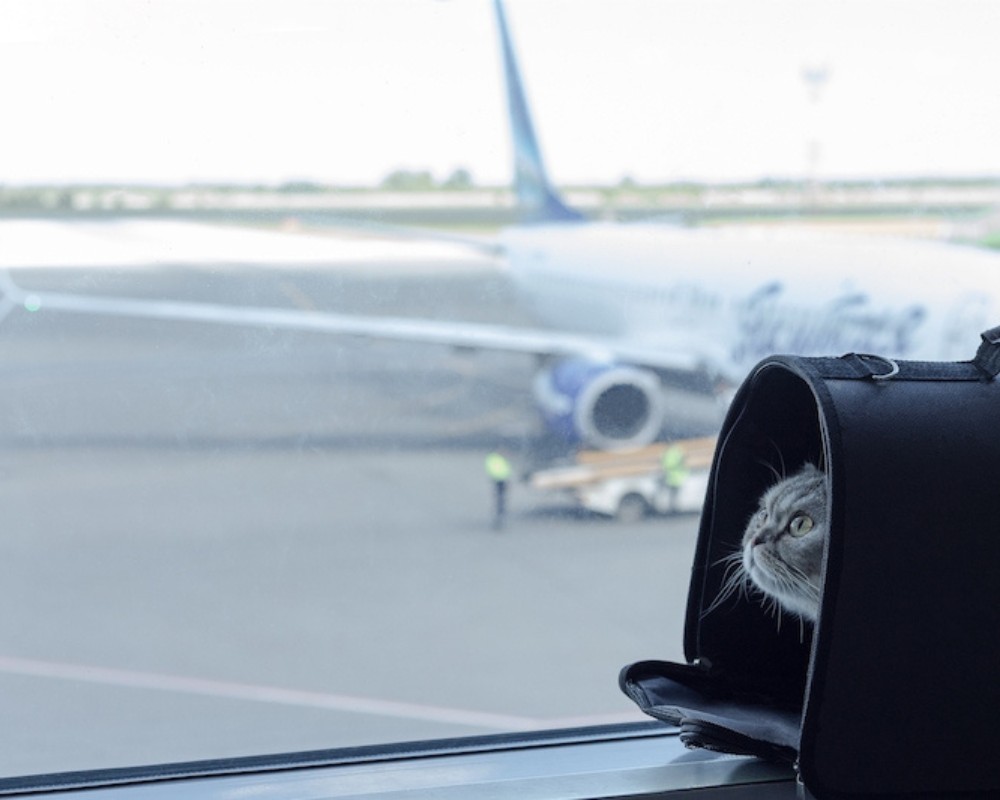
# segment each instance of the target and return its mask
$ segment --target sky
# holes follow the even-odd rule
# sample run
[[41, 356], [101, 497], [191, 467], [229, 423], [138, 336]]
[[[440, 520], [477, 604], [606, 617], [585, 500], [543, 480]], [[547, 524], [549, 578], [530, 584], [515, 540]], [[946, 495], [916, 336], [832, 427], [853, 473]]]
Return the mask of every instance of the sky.
[[[488, 0], [0, 0], [0, 109], [0, 184], [95, 181], [117, 183], [233, 182], [265, 185], [304, 180], [343, 185], [374, 185], [395, 169], [428, 170], [440, 180], [462, 167], [480, 184], [508, 184], [511, 157], [495, 22]], [[549, 173], [557, 184], [616, 183], [627, 176], [640, 182], [757, 180], [763, 178], [1000, 175], [999, 2], [982, 0], [507, 0], [508, 15]]]

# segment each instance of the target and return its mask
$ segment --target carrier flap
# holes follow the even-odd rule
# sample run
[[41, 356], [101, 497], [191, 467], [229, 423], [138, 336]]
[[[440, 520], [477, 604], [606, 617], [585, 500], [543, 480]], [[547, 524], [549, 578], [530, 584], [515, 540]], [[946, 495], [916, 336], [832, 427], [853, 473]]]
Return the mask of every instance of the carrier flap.
[[758, 756], [769, 760], [793, 763], [798, 754], [801, 714], [801, 706], [779, 707], [766, 697], [742, 694], [703, 666], [657, 661], [643, 661], [622, 669], [619, 678], [620, 687], [645, 713], [679, 727], [681, 740], [685, 745], [734, 754]]

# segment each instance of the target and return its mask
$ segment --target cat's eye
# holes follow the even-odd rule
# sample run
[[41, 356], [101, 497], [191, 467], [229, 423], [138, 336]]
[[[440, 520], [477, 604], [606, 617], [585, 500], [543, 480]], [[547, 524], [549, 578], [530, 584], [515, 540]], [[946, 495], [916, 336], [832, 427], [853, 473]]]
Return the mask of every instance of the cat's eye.
[[803, 536], [813, 529], [814, 523], [811, 517], [805, 514], [798, 514], [789, 522], [788, 530], [791, 535], [797, 537]]

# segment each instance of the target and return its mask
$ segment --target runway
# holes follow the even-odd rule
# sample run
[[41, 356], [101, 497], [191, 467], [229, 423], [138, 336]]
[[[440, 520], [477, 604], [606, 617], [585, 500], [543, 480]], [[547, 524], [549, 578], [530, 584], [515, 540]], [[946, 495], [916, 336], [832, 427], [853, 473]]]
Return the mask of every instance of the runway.
[[[482, 455], [497, 441], [518, 442], [535, 426], [528, 390], [534, 365], [527, 356], [453, 352], [445, 348], [347, 339], [322, 334], [16, 310], [0, 323], [0, 365], [7, 389], [0, 398], [0, 485], [5, 534], [0, 538], [0, 679], [8, 722], [0, 734], [0, 775], [191, 760], [640, 719], [615, 682], [621, 665], [643, 658], [681, 659], [684, 599], [698, 519], [684, 516], [625, 525], [567, 512], [566, 504], [515, 484], [507, 527], [494, 532]], [[147, 262], [144, 267], [78, 268], [49, 261], [11, 271], [24, 289], [389, 314], [417, 314], [509, 323], [528, 319], [493, 264], [480, 258], [410, 258], [404, 253], [307, 264]]]

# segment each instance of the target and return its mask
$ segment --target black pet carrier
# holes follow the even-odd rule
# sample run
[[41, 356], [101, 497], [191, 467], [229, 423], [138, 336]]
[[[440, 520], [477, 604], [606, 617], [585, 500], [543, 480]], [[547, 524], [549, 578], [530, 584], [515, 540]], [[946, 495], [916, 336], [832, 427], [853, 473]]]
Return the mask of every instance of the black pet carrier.
[[[853, 354], [838, 358], [772, 357], [760, 362], [738, 391], [718, 439], [692, 570], [684, 641], [686, 664], [646, 661], [627, 666], [620, 675], [621, 688], [648, 714], [679, 726], [686, 745], [794, 762], [806, 787], [818, 798], [1000, 797], [1000, 381], [1000, 330], [987, 331], [974, 361], [953, 363], [916, 362]], [[739, 549], [744, 528], [762, 493], [772, 482], [776, 453], [790, 469], [808, 461], [825, 467], [829, 493], [829, 532], [819, 618], [814, 628], [791, 617], [780, 619], [750, 592], [717, 602], [726, 576], [726, 556]]]

